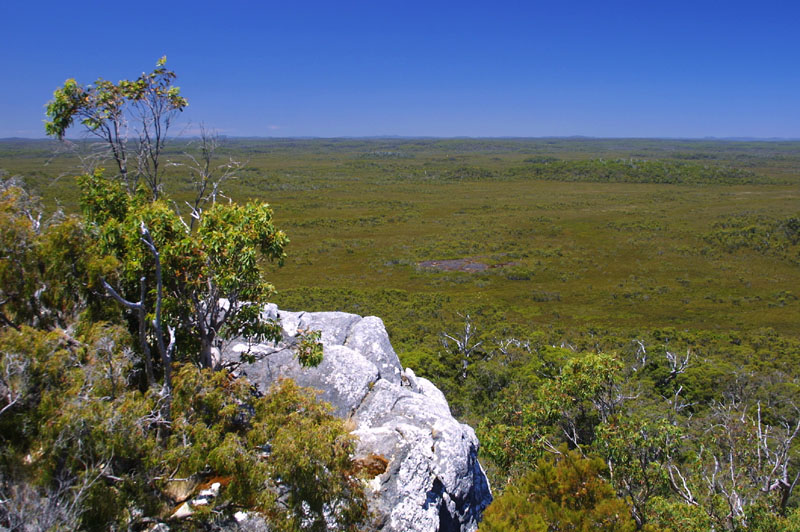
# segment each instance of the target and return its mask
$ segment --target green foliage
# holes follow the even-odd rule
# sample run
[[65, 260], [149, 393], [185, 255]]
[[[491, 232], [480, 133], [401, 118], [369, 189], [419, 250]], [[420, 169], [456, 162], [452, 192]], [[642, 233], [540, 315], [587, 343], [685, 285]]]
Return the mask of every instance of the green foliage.
[[39, 311], [34, 296], [37, 286], [36, 272], [39, 261], [37, 235], [37, 228], [29, 199], [24, 190], [10, 183], [4, 182], [0, 192], [0, 265], [0, 317], [5, 324], [29, 322], [34, 319]]
[[708, 515], [701, 507], [673, 501], [666, 498], [656, 497], [652, 502], [653, 520], [658, 523], [663, 530], [671, 532], [706, 532], [713, 529], [712, 521]]
[[367, 518], [367, 512], [361, 482], [349, 474], [355, 441], [347, 432], [343, 421], [330, 415], [330, 407], [316, 401], [314, 393], [298, 387], [291, 381], [280, 382], [263, 398], [255, 398], [246, 380], [233, 379], [224, 371], [214, 372], [185, 365], [175, 376], [173, 411], [174, 419], [170, 442], [163, 456], [166, 463], [177, 465], [177, 476], [190, 476], [199, 472], [226, 479], [227, 486], [216, 504], [222, 506], [227, 502], [257, 510], [269, 516], [271, 525], [277, 530], [326, 530], [325, 513], [338, 523], [337, 529], [353, 530]]
[[170, 109], [181, 110], [189, 104], [180, 94], [179, 88], [171, 86], [176, 74], [165, 68], [166, 57], [162, 57], [157, 63], [156, 68], [150, 74], [143, 74], [134, 81], [123, 80], [116, 84], [99, 78], [93, 86], [82, 87], [73, 79], [69, 79], [54, 92], [54, 99], [48, 102], [46, 112], [49, 120], [44, 123], [47, 135], [62, 139], [77, 117], [89, 131], [108, 130], [118, 126], [114, 121], [119, 119], [126, 111], [125, 106], [150, 99], [162, 102]]
[[276, 522], [285, 522], [280, 529], [293, 530], [301, 529], [328, 530], [323, 514], [329, 513], [341, 530], [355, 530], [368, 516], [361, 483], [348, 472], [352, 467], [350, 456], [354, 449], [354, 438], [347, 433], [344, 422], [330, 415], [330, 407], [320, 406], [309, 392], [300, 390], [288, 380], [272, 392], [263, 406], [263, 411], [256, 409], [256, 418], [261, 423], [254, 423], [250, 438], [251, 445], [258, 438], [266, 438], [272, 445], [270, 478], [284, 483], [279, 488], [285, 488], [290, 510], [280, 512]]
[[[54, 99], [48, 103], [47, 112], [52, 119], [45, 124], [46, 132], [49, 136], [55, 136], [61, 139], [72, 124], [75, 116], [88, 97], [84, 94], [85, 90], [80, 87], [73, 78], [66, 80], [63, 86], [54, 92]], [[111, 107], [108, 102], [105, 107]]]
[[498, 415], [484, 418], [478, 431], [484, 444], [484, 451], [506, 475], [518, 474], [520, 470], [529, 469], [543, 452], [554, 449], [564, 438], [572, 447], [590, 444], [595, 440], [595, 433], [599, 424], [609, 420], [616, 412], [619, 406], [616, 399], [622, 366], [618, 359], [608, 354], [583, 353], [577, 356], [562, 349], [562, 367], [551, 378], [540, 381], [533, 389], [511, 386], [504, 391]]
[[196, 522], [240, 507], [265, 514], [274, 530], [327, 530], [326, 517], [335, 520], [337, 529], [354, 530], [368, 518], [362, 485], [351, 473], [354, 442], [343, 421], [330, 415], [330, 407], [318, 402], [315, 394], [288, 381], [280, 383], [263, 398], [256, 395], [247, 380], [236, 379], [224, 371], [201, 370], [190, 364], [179, 366], [175, 374], [170, 423], [162, 415], [163, 396], [151, 389], [144, 393], [128, 385], [127, 376], [131, 373], [130, 339], [123, 328], [97, 324], [75, 340], [58, 331], [48, 333], [23, 326], [19, 331], [7, 327], [0, 335], [0, 372], [4, 375], [2, 387], [19, 400], [5, 403], [0, 419], [4, 492], [12, 480], [44, 490], [65, 485], [70, 487], [63, 499], [76, 501], [82, 530], [104, 530], [118, 526], [137, 526], [144, 518], [167, 519], [174, 508], [174, 487], [180, 477], [198, 483], [210, 478], [221, 478], [225, 485], [209, 510], [192, 517]]
[[81, 192], [80, 201], [81, 210], [87, 222], [103, 224], [111, 220], [120, 222], [124, 219], [130, 208], [131, 198], [124, 188], [121, 182], [105, 178], [103, 170], [98, 169], [93, 172], [80, 175], [76, 178], [78, 186]]
[[31, 196], [12, 179], [0, 181], [0, 244], [3, 250], [0, 254], [0, 325], [15, 326], [26, 324], [44, 327], [63, 326], [86, 305], [87, 293], [85, 283], [89, 260], [85, 250], [89, 243], [80, 220], [75, 216], [67, 217], [57, 214], [49, 219], [42, 220], [42, 212], [37, 198]]
[[648, 521], [653, 522], [653, 500], [657, 497], [668, 497], [671, 492], [668, 470], [670, 459], [678, 454], [682, 438], [686, 435], [682, 428], [664, 420], [652, 420], [636, 418], [635, 412], [631, 417], [620, 417], [598, 427], [596, 449], [606, 462], [613, 465], [611, 473], [612, 483], [631, 505], [633, 515], [639, 525]]
[[[93, 86], [79, 86], [74, 79], [68, 79], [63, 86], [55, 91], [53, 100], [48, 103], [46, 113], [49, 119], [45, 123], [46, 134], [62, 140], [77, 117], [86, 132], [100, 139], [110, 158], [114, 160], [119, 170], [119, 175], [130, 191], [136, 190], [142, 180], [154, 200], [160, 196], [162, 185], [162, 173], [160, 167], [160, 157], [165, 148], [168, 131], [175, 115], [188, 105], [188, 101], [180, 95], [180, 89], [172, 85], [176, 77], [175, 73], [165, 68], [166, 57], [162, 57], [156, 64], [156, 68], [149, 74], [143, 74], [135, 80], [121, 80], [116, 84], [99, 78]], [[138, 136], [138, 141], [132, 148], [129, 144], [128, 131], [131, 121]], [[129, 169], [129, 157], [134, 159], [135, 169]]]
[[[146, 488], [146, 480], [160, 462], [155, 438], [148, 438], [146, 420], [153, 411], [153, 397], [128, 388], [127, 375], [131, 368], [127, 350], [128, 336], [120, 328], [97, 324], [77, 339], [68, 337], [63, 331], [46, 332], [22, 326], [19, 331], [7, 328], [0, 335], [0, 353], [6, 376], [10, 367], [16, 367], [15, 379], [24, 385], [19, 400], [0, 416], [3, 427], [3, 469], [7, 475], [4, 481], [32, 485], [45, 492], [62, 490], [61, 502], [75, 507], [76, 516], [88, 530], [105, 530], [110, 522], [130, 518], [129, 509], [136, 506], [152, 513], [155, 502]], [[37, 512], [35, 505], [27, 511]]]
[[[608, 479], [618, 495], [624, 498], [639, 529], [650, 525], [676, 530], [686, 528], [728, 530], [756, 526], [754, 519], [780, 518], [794, 502], [792, 479], [798, 474], [795, 437], [798, 424], [796, 381], [781, 373], [765, 374], [757, 357], [769, 356], [771, 372], [776, 372], [798, 352], [796, 343], [782, 344], [762, 335], [729, 339], [717, 336], [698, 336], [667, 329], [653, 332], [652, 340], [637, 339], [619, 353], [561, 351], [560, 360], [541, 356], [550, 351], [534, 344], [528, 349], [529, 364], [539, 379], [513, 375], [499, 395], [499, 405], [489, 410], [478, 428], [484, 460], [488, 459], [496, 485], [512, 484], [536, 467], [541, 456], [565, 444], [602, 459], [609, 466]], [[720, 357], [714, 351], [721, 348], [739, 368], [720, 371], [709, 381], [697, 377], [714, 375], [705, 362], [697, 360], [698, 353]], [[599, 338], [596, 330], [591, 337], [595, 349], [605, 347], [623, 348], [626, 342], [609, 335]]]
[[484, 419], [476, 429], [482, 445], [481, 452], [484, 459], [489, 458], [498, 471], [496, 475], [501, 479], [507, 479], [519, 475], [521, 471], [527, 470], [544, 454], [546, 445], [546, 428], [537, 422], [538, 412], [530, 403], [527, 396], [505, 392], [506, 399], [500, 403], [499, 415]]
[[764, 182], [764, 178], [746, 170], [659, 160], [654, 161], [630, 159], [607, 160], [603, 159], [596, 159], [585, 161], [553, 160], [532, 160], [530, 164], [509, 170], [510, 174], [534, 179], [549, 180], [589, 182], [618, 182], [687, 184], [708, 183], [741, 184], [745, 183]]
[[[96, 267], [91, 278], [109, 283], [127, 302], [139, 299], [143, 281], [146, 288], [145, 306], [153, 317], [157, 308], [163, 308], [163, 323], [177, 331], [177, 358], [194, 358], [207, 367], [213, 365], [211, 350], [218, 347], [222, 337], [246, 336], [259, 341], [276, 338], [279, 333], [277, 325], [259, 319], [260, 309], [274, 290], [272, 285], [264, 280], [259, 265], [259, 259], [274, 260], [281, 264], [285, 256], [283, 249], [289, 238], [272, 224], [272, 211], [267, 204], [215, 204], [203, 212], [197, 227], [192, 229], [164, 198], [153, 201], [143, 194], [130, 195], [117, 181], [106, 179], [99, 172], [79, 179], [83, 192], [82, 205], [94, 239], [92, 250]], [[158, 255], [158, 262], [144, 235], [146, 230]]]
[[773, 255], [791, 262], [800, 265], [800, 215], [789, 216], [783, 219], [775, 219], [762, 215], [750, 215], [738, 215], [715, 223], [712, 231], [704, 236], [705, 240], [711, 244], [732, 253], [740, 249], [750, 249], [762, 254]]
[[564, 452], [554, 460], [542, 459], [538, 461], [536, 469], [515, 480], [492, 504], [485, 513], [480, 528], [481, 532], [496, 531], [579, 531], [588, 532], [595, 530], [620, 532], [636, 530], [636, 525], [631, 517], [625, 501], [617, 497], [611, 485], [601, 477], [607, 472], [602, 460], [582, 458], [578, 452]]
[[320, 340], [321, 336], [321, 331], [312, 331], [302, 335], [302, 337], [297, 348], [296, 355], [301, 366], [306, 367], [316, 367], [322, 362], [323, 356], [323, 346]]

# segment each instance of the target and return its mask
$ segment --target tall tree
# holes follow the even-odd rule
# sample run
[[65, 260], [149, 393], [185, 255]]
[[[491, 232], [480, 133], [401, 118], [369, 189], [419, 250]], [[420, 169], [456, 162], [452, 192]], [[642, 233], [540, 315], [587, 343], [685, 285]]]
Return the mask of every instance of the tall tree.
[[[162, 194], [162, 155], [170, 128], [177, 114], [187, 106], [188, 102], [180, 93], [180, 89], [172, 84], [177, 75], [165, 67], [166, 61], [166, 55], [157, 61], [156, 68], [150, 73], [144, 73], [134, 80], [121, 80], [117, 84], [100, 78], [93, 85], [81, 86], [73, 79], [69, 79], [54, 92], [54, 98], [47, 105], [45, 129], [48, 135], [63, 139], [77, 118], [87, 132], [100, 139], [107, 147], [119, 170], [119, 175], [128, 186], [128, 191], [135, 191], [141, 179], [147, 186], [154, 200]], [[136, 140], [133, 147], [129, 146], [131, 127]]]
[[[262, 340], [279, 338], [279, 325], [259, 319], [260, 309], [274, 290], [263, 278], [259, 264], [262, 258], [282, 263], [288, 238], [272, 223], [272, 210], [263, 202], [244, 205], [216, 203], [220, 183], [230, 177], [237, 164], [230, 162], [215, 167], [214, 152], [218, 141], [210, 134], [201, 135], [201, 157], [189, 157], [187, 167], [194, 180], [197, 197], [189, 205], [188, 222], [162, 191], [163, 164], [161, 160], [168, 131], [176, 115], [189, 104], [174, 84], [175, 74], [165, 68], [166, 58], [159, 59], [154, 72], [115, 84], [101, 79], [85, 88], [71, 79], [57, 89], [47, 107], [46, 133], [62, 139], [77, 118], [86, 131], [104, 141], [120, 172], [108, 179], [100, 170], [80, 176], [81, 203], [88, 231], [92, 238], [94, 288], [108, 295], [131, 312], [150, 386], [156, 381], [154, 366], [160, 360], [166, 387], [170, 388], [171, 364], [178, 359], [192, 359], [205, 368], [219, 367], [222, 337], [247, 336]], [[318, 361], [318, 349], [304, 350], [303, 362]], [[136, 131], [135, 150], [130, 150], [128, 130]]]

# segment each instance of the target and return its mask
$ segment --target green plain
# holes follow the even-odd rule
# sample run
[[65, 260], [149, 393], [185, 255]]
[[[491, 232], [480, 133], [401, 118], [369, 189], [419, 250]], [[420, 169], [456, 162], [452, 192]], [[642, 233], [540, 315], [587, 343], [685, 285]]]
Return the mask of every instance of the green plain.
[[[439, 333], [460, 313], [492, 308], [488, 321], [518, 324], [527, 328], [584, 329], [588, 327], [633, 329], [673, 327], [688, 330], [739, 331], [771, 328], [790, 337], [800, 335], [800, 268], [792, 247], [720, 246], [709, 236], [729, 223], [740, 219], [780, 227], [781, 221], [800, 215], [800, 142], [703, 141], [603, 139], [228, 139], [219, 154], [244, 162], [238, 178], [222, 187], [231, 199], [267, 201], [274, 207], [277, 223], [292, 239], [284, 267], [267, 266], [270, 279], [278, 289], [277, 303], [307, 310], [347, 310], [384, 317], [400, 351], [414, 349], [414, 341], [433, 346]], [[49, 141], [0, 140], [0, 168], [23, 177], [44, 199], [47, 207], [76, 211], [78, 198], [72, 175], [80, 171], [76, 157]], [[484, 271], [468, 272], [419, 267], [420, 262], [460, 258], [488, 266]], [[179, 205], [191, 193], [181, 167], [170, 167], [167, 188]], [[166, 157], [177, 163], [192, 148], [191, 141], [176, 141]], [[672, 183], [651, 183], [648, 172], [651, 164], [664, 165]], [[608, 174], [609, 164], [634, 169], [632, 174]], [[540, 176], [561, 164], [569, 173]], [[76, 148], [88, 152], [90, 145], [77, 143]]]

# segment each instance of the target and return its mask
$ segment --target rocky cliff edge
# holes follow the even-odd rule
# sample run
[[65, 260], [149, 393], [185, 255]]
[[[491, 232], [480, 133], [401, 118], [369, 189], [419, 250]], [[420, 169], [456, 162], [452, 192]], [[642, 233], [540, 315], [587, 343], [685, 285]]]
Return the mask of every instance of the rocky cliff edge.
[[[488, 481], [477, 459], [479, 443], [472, 428], [453, 419], [445, 396], [429, 380], [415, 376], [410, 368], [403, 369], [392, 347], [381, 319], [339, 312], [289, 312], [268, 304], [262, 315], [264, 319], [279, 319], [283, 329], [283, 340], [275, 344], [251, 344], [236, 341], [225, 352], [225, 359], [230, 360], [247, 351], [258, 356], [255, 363], [241, 365], [236, 372], [246, 376], [264, 393], [277, 378], [291, 378], [301, 385], [321, 390], [320, 398], [332, 404], [337, 415], [353, 420], [358, 441], [355, 459], [362, 462], [373, 477], [368, 488], [370, 506], [377, 518], [376, 526], [383, 531], [413, 531], [428, 532], [475, 531], [483, 511], [492, 499]], [[299, 332], [320, 331], [324, 354], [323, 362], [317, 368], [301, 368], [292, 350]]]

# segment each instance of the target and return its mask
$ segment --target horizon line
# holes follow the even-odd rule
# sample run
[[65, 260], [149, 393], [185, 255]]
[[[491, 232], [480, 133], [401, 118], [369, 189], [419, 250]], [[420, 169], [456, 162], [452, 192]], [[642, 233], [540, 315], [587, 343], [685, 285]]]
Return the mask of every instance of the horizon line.
[[[794, 141], [800, 141], [800, 137], [768, 137], [746, 136], [704, 136], [700, 137], [684, 136], [599, 136], [577, 135], [508, 136], [479, 136], [461, 135], [447, 136], [425, 135], [351, 135], [329, 136], [303, 135], [285, 136], [263, 135], [234, 135], [218, 134], [217, 137], [222, 139], [243, 140], [247, 139], [262, 140], [335, 140], [339, 139], [360, 140], [413, 140], [417, 139], [428, 140], [540, 140], [549, 139], [572, 140], [674, 140], [697, 141], [709, 140], [724, 141], [754, 141], [759, 142]], [[0, 137], [0, 142], [25, 140], [30, 141], [58, 141], [58, 139], [47, 137], [8, 136], [10, 137]], [[101, 139], [81, 137], [65, 137], [69, 141], [80, 141], [105, 142]], [[199, 135], [166, 137], [171, 140], [185, 140], [201, 138]]]

